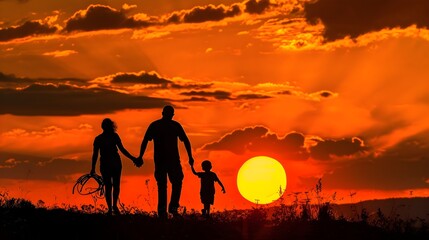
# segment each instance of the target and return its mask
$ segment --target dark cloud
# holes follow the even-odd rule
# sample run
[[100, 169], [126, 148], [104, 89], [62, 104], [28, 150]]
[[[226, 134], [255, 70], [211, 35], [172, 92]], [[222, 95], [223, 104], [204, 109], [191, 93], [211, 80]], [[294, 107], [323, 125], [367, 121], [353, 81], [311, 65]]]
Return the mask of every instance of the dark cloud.
[[282, 138], [279, 137], [275, 134], [269, 133], [268, 129], [262, 126], [252, 127], [236, 130], [222, 137], [219, 141], [207, 144], [203, 146], [202, 150], [223, 150], [232, 152], [236, 154], [242, 154], [248, 151], [261, 153], [264, 154], [279, 155], [286, 159], [293, 160], [306, 160], [310, 155], [304, 147], [304, 142], [305, 138], [302, 134], [293, 132], [288, 134]]
[[87, 83], [87, 79], [69, 78], [35, 78], [19, 77], [13, 74], [7, 74], [0, 72], [0, 87], [10, 87], [14, 88], [19, 87], [24, 87], [30, 85], [28, 84], [43, 83], [72, 83], [78, 85], [84, 85]]
[[27, 115], [27, 116], [42, 115], [58, 115], [69, 116], [87, 114], [102, 114], [127, 109], [137, 109], [160, 108], [169, 102], [164, 99], [155, 98], [144, 96], [131, 95], [101, 88], [92, 88], [88, 89], [62, 84], [56, 85], [48, 84], [50, 85], [33, 84], [23, 89], [0, 89], [1, 102], [0, 109], [0, 114]]
[[289, 90], [286, 90], [278, 92], [278, 94], [283, 95], [292, 95], [293, 93]]
[[[205, 6], [201, 6], [195, 7], [189, 10], [185, 10], [171, 13], [166, 18], [166, 22], [162, 21], [160, 17], [148, 17], [143, 14], [137, 14], [133, 16], [127, 16], [128, 10], [124, 9], [118, 10], [109, 6], [97, 4], [90, 5], [87, 9], [77, 11], [70, 18], [65, 21], [64, 32], [106, 30], [128, 28], [142, 28], [157, 25], [173, 23], [199, 23], [209, 21], [220, 21], [226, 18], [237, 16], [245, 12], [253, 14], [260, 14], [266, 10], [270, 5], [269, 0], [252, 0], [245, 2], [244, 7], [242, 3], [238, 3], [227, 6], [223, 5], [214, 6], [210, 4]], [[28, 21], [19, 26], [0, 29], [0, 41], [8, 41], [13, 39], [37, 35], [54, 33], [60, 30], [56, 27], [41, 23], [41, 21]], [[26, 0], [21, 0], [18, 2], [26, 2]]]
[[333, 93], [329, 91], [323, 91], [319, 93], [320, 96], [326, 98], [333, 96]]
[[235, 4], [228, 6], [221, 5], [215, 6], [210, 4], [208, 5], [195, 7], [189, 10], [184, 10], [179, 12], [175, 12], [171, 14], [167, 19], [167, 23], [199, 23], [209, 21], [219, 21], [226, 18], [236, 16], [242, 13], [239, 5]]
[[55, 33], [58, 29], [54, 26], [51, 26], [47, 24], [44, 24], [38, 21], [28, 21], [19, 26], [4, 28], [0, 29], [0, 41], [9, 41], [15, 39], [21, 38], [38, 35], [42, 35]]
[[181, 16], [179, 12], [174, 12], [176, 13], [172, 13], [167, 19], [167, 22], [170, 23], [176, 23], [176, 24], [181, 22]]
[[214, 91], [195, 91], [183, 92], [179, 94], [181, 95], [188, 96], [207, 97], [212, 97], [219, 100], [224, 100], [231, 99], [231, 93], [229, 92], [218, 90]]
[[124, 11], [119, 11], [115, 9], [108, 6], [100, 5], [91, 5], [85, 10], [81, 10], [77, 12], [70, 18], [66, 21], [66, 25], [64, 30], [68, 32], [75, 31], [88, 31], [108, 29], [133, 28], [147, 27], [156, 23], [156, 21], [152, 20], [139, 20], [132, 17], [128, 17]]
[[334, 156], [341, 157], [349, 156], [353, 156], [359, 153], [362, 153], [370, 149], [366, 146], [365, 147], [363, 140], [356, 137], [350, 138], [338, 140], [334, 140], [312, 139], [318, 143], [314, 146], [310, 147], [310, 154], [313, 159], [322, 160], [331, 160]]
[[204, 7], [196, 7], [191, 10], [183, 15], [183, 21], [186, 23], [198, 23], [208, 21], [218, 21], [228, 17], [232, 17], [237, 15], [241, 13], [241, 11], [238, 5], [233, 5], [229, 7], [226, 7], [222, 5], [216, 6], [210, 5], [208, 5]]
[[285, 159], [294, 160], [304, 160], [310, 157], [317, 160], [331, 160], [334, 156], [338, 157], [353, 156], [368, 150], [361, 139], [355, 138], [336, 140], [311, 139], [314, 143], [313, 147], [307, 148], [304, 144], [306, 140], [305, 136], [301, 133], [295, 132], [290, 133], [283, 137], [279, 137], [276, 133], [270, 133], [268, 129], [262, 126], [257, 126], [236, 130], [224, 136], [218, 141], [204, 145], [202, 150], [221, 150], [230, 151], [236, 154], [242, 154], [248, 151], [268, 154], [277, 154], [281, 156]]
[[208, 102], [209, 100], [209, 99], [201, 97], [192, 97], [187, 99], [181, 100], [184, 102]]
[[23, 81], [27, 81], [25, 82], [32, 81], [26, 78], [20, 78], [16, 76], [13, 74], [7, 74], [0, 72], [0, 83], [15, 83]]
[[5, 179], [23, 179], [30, 180], [28, 179], [45, 180], [66, 180], [67, 175], [78, 173], [87, 172], [90, 167], [90, 161], [79, 161], [68, 159], [56, 158], [52, 159], [44, 157], [40, 157], [13, 153], [0, 152], [0, 178]]
[[142, 72], [137, 74], [133, 73], [123, 73], [115, 75], [112, 79], [110, 83], [119, 84], [135, 84], [150, 85], [151, 88], [164, 88], [187, 89], [198, 89], [209, 88], [214, 84], [210, 83], [179, 83], [169, 79], [163, 78], [155, 72]]
[[234, 99], [240, 100], [244, 100], [259, 99], [264, 99], [273, 98], [270, 96], [259, 94], [241, 94], [239, 95]]
[[194, 91], [184, 92], [180, 93], [181, 95], [188, 96], [205, 97], [204, 98], [210, 97], [214, 98], [218, 100], [242, 100], [261, 99], [265, 99], [272, 98], [271, 96], [260, 94], [254, 93], [244, 94], [240, 94], [235, 97], [232, 96], [232, 93], [225, 91], [220, 90], [212, 91], [198, 91], [192, 90]]
[[253, 14], [259, 14], [263, 13], [266, 9], [270, 7], [270, 1], [268, 0], [250, 0], [245, 3], [245, 12]]
[[[91, 165], [91, 161], [87, 161], [59, 158], [42, 157], [31, 155], [13, 153], [3, 152], [0, 151], [0, 179], [48, 180], [59, 181], [74, 181], [77, 179], [71, 179], [69, 175], [76, 174], [83, 174], [89, 172]], [[131, 175], [152, 174], [154, 167], [153, 160], [145, 161], [145, 168], [141, 169], [135, 168], [129, 160], [125, 157], [122, 157], [123, 165], [125, 171], [127, 175]], [[99, 167], [99, 160], [97, 163], [97, 167]], [[99, 173], [98, 168], [97, 171]]]
[[165, 85], [171, 83], [172, 83], [172, 81], [162, 78], [157, 74], [155, 73], [148, 73], [144, 72], [140, 74], [131, 74], [127, 73], [121, 74], [114, 76], [111, 82], [114, 83], [129, 83], [140, 84], [159, 85]]
[[169, 87], [177, 89], [204, 89], [209, 88], [213, 86], [213, 83], [178, 83], [172, 83], [171, 85], [167, 85], [167, 87]]
[[331, 188], [350, 189], [369, 189], [392, 190], [402, 190], [418, 188], [429, 188], [429, 131], [425, 131], [402, 141], [396, 145], [388, 149], [383, 153], [377, 156], [371, 155], [337, 166], [333, 173], [325, 175], [323, 179], [324, 183]]
[[366, 33], [380, 30], [386, 28], [390, 28], [399, 27], [404, 28], [415, 24], [419, 27], [427, 28], [429, 25], [429, 1], [419, 0], [351, 0], [346, 3], [342, 0], [320, 0], [305, 4], [305, 15], [308, 22], [315, 24], [320, 19], [325, 26], [324, 38], [329, 41], [343, 38], [347, 36], [354, 38]]
[[250, 128], [252, 127], [236, 130], [222, 137], [219, 141], [207, 144], [203, 146], [202, 150], [225, 150], [230, 151], [236, 154], [243, 154], [248, 148], [249, 144], [256, 141], [267, 134], [268, 129], [264, 127], [257, 126], [257, 127]]

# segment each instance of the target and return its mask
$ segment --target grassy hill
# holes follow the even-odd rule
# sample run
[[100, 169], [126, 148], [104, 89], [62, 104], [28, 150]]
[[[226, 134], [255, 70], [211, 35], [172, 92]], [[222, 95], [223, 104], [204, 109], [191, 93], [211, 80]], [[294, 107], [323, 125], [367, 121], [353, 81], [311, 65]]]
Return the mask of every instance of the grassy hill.
[[420, 218], [429, 221], [429, 198], [417, 197], [413, 198], [394, 198], [364, 201], [353, 204], [344, 204], [335, 206], [334, 209], [339, 213], [352, 217], [364, 209], [367, 211], [370, 216], [378, 214], [378, 211], [380, 211], [386, 216], [391, 218], [410, 219], [415, 219]]
[[[153, 213], [142, 212], [135, 209], [118, 216], [107, 216], [96, 209], [86, 207], [54, 208], [37, 207], [27, 200], [11, 198], [0, 200], [0, 239], [4, 240], [13, 239], [153, 239], [232, 239], [236, 240], [245, 239], [363, 239], [429, 239], [429, 232], [426, 220], [412, 219], [405, 220], [383, 216], [366, 216], [361, 214], [359, 219], [352, 220], [344, 217], [335, 217], [329, 204], [320, 206], [312, 206], [312, 210], [317, 214], [305, 214], [305, 206], [287, 206], [283, 205], [273, 209], [263, 208], [255, 208], [247, 210], [233, 210], [214, 213], [210, 219], [205, 219], [198, 213], [191, 211], [186, 212], [179, 218], [162, 221]], [[296, 211], [298, 207], [302, 211]]]

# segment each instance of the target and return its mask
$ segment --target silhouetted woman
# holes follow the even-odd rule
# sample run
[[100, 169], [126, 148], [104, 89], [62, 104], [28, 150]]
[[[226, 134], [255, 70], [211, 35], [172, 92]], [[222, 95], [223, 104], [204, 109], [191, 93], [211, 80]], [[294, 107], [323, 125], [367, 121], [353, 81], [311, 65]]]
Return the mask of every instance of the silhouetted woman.
[[[105, 118], [102, 122], [101, 126], [103, 130], [103, 132], [95, 138], [92, 159], [92, 166], [90, 174], [95, 174], [95, 168], [98, 157], [98, 153], [100, 152], [100, 170], [105, 187], [105, 198], [108, 208], [108, 215], [112, 214], [112, 209], [115, 214], [121, 214], [117, 205], [120, 191], [120, 181], [122, 168], [122, 164], [120, 156], [118, 152], [118, 147], [123, 154], [134, 162], [135, 162], [135, 158], [123, 147], [120, 137], [116, 132], [117, 126], [111, 119]], [[112, 203], [112, 187], [113, 189], [113, 206]]]

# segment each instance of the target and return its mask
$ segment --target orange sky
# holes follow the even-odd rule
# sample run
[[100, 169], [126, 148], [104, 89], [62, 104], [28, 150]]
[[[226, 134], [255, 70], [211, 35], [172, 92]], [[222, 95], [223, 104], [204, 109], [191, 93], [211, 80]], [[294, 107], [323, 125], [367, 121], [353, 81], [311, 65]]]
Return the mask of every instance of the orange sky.
[[[429, 196], [429, 97], [428, 92], [429, 18], [426, 13], [429, 5], [416, 0], [372, 1], [351, 0], [348, 5], [336, 4], [342, 0], [320, 0], [316, 2], [301, 0], [270, 1], [266, 0], [237, 2], [232, 0], [179, 1], [175, 0], [149, 1], [97, 1], [3, 0], [0, 6], [0, 190], [35, 201], [42, 199], [51, 205], [93, 203], [91, 198], [71, 194], [71, 189], [77, 177], [89, 171], [93, 139], [101, 132], [100, 124], [103, 118], [109, 117], [118, 123], [118, 132], [125, 146], [132, 154], [137, 155], [142, 138], [149, 123], [161, 117], [162, 106], [169, 103], [177, 107], [174, 119], [182, 124], [191, 141], [197, 170], [204, 159], [210, 159], [216, 172], [226, 187], [228, 194], [217, 194], [214, 207], [218, 210], [251, 207], [251, 203], [240, 196], [235, 181], [240, 166], [249, 158], [259, 155], [270, 156], [280, 161], [286, 170], [288, 181], [285, 200], [292, 201], [293, 193], [311, 191], [320, 177], [323, 181], [323, 190], [327, 200], [337, 191], [335, 202], [346, 202], [377, 198], [412, 196]], [[145, 165], [138, 170], [123, 156], [122, 202], [155, 211], [156, 197], [151, 144], [145, 155]], [[199, 209], [199, 179], [190, 173], [185, 150], [180, 146], [185, 177], [181, 205]]]

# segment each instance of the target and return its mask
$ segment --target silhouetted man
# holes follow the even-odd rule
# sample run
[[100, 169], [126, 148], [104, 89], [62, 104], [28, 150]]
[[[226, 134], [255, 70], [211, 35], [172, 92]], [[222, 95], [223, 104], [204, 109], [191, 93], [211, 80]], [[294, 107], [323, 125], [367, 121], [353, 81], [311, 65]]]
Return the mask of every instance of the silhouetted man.
[[184, 130], [180, 124], [172, 119], [174, 115], [174, 108], [168, 105], [163, 108], [162, 118], [151, 123], [148, 128], [143, 139], [138, 159], [142, 159], [148, 143], [148, 141], [154, 140], [155, 178], [157, 182], [158, 190], [158, 217], [167, 219], [167, 175], [172, 185], [171, 197], [168, 210], [172, 215], [177, 217], [182, 185], [183, 176], [184, 177], [180, 161], [178, 146], [178, 138], [183, 142], [187, 152], [189, 160], [189, 164], [192, 166], [194, 162], [192, 154], [190, 142]]

